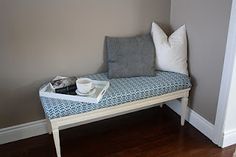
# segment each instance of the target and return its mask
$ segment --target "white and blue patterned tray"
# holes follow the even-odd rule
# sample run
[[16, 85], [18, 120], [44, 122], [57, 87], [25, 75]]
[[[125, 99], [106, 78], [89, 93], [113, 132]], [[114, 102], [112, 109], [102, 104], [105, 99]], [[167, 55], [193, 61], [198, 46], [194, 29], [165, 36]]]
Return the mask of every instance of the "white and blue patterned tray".
[[71, 101], [76, 101], [90, 103], [98, 103], [102, 98], [106, 91], [109, 87], [110, 86], [109, 81], [101, 81], [93, 80], [93, 85], [94, 83], [95, 87], [96, 90], [94, 94], [86, 96], [76, 95], [72, 95], [56, 93], [54, 91], [50, 86], [50, 84], [48, 84], [42, 87], [39, 92], [40, 97], [45, 97], [50, 98], [61, 99]]

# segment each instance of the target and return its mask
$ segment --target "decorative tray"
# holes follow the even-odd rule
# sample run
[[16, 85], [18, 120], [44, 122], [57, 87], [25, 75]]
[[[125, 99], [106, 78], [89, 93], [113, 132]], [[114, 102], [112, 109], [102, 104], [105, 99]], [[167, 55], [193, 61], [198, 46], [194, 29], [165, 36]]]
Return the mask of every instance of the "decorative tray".
[[55, 91], [51, 88], [50, 83], [47, 84], [40, 88], [39, 93], [40, 97], [45, 97], [58, 99], [65, 100], [77, 101], [89, 103], [98, 103], [102, 98], [106, 91], [109, 87], [110, 85], [109, 81], [101, 81], [93, 80], [93, 83], [95, 87], [95, 92], [90, 95], [76, 95], [76, 93], [75, 93], [71, 95], [65, 94], [55, 93]]

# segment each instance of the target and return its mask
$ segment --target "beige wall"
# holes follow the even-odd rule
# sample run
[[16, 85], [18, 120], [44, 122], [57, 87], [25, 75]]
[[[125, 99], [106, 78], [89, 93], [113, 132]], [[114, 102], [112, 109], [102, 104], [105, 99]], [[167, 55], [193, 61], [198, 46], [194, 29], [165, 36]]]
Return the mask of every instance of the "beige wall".
[[97, 72], [105, 69], [103, 50], [104, 35], [117, 36], [131, 36], [149, 31], [151, 22], [155, 20], [162, 24], [168, 31], [170, 12], [170, 0], [0, 0], [0, 102], [0, 128], [31, 121], [43, 119], [44, 117], [38, 96], [38, 90], [42, 83], [57, 75], [82, 75]]
[[223, 66], [224, 56], [226, 45], [227, 33], [231, 7], [231, 0], [171, 0], [171, 25], [174, 29], [178, 28], [181, 24], [186, 24], [189, 42], [189, 64], [191, 76], [193, 77], [193, 83], [194, 87], [191, 93], [191, 108], [198, 113], [211, 122], [214, 123], [216, 113], [219, 91], [222, 72]]

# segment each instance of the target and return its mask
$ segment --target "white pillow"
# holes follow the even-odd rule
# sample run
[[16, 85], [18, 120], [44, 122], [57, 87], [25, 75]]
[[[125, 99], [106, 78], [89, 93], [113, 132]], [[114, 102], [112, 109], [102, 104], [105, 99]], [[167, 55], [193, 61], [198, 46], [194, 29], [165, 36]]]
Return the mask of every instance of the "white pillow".
[[187, 64], [187, 47], [186, 30], [185, 25], [182, 26], [177, 30], [168, 38], [168, 37], [165, 33], [157, 24], [153, 22], [151, 32], [156, 51], [156, 69], [159, 70], [175, 72], [184, 74], [188, 75]]

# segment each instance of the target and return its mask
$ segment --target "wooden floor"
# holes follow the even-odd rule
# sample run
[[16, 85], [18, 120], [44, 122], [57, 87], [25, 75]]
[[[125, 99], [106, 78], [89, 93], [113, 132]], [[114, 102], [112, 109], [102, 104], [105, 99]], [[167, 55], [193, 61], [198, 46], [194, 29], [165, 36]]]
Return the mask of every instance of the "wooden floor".
[[[203, 135], [189, 124], [188, 123], [183, 127], [180, 126], [180, 117], [167, 107], [160, 108], [156, 107], [154, 108], [122, 116], [69, 129], [61, 131], [60, 138], [61, 136], [62, 157], [232, 157], [234, 146], [223, 149], [219, 148]], [[3, 145], [0, 145], [0, 157], [56, 157], [53, 140], [51, 135], [43, 135], [40, 136]]]

